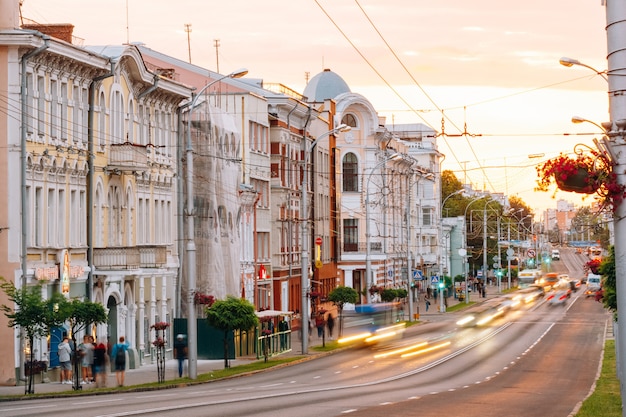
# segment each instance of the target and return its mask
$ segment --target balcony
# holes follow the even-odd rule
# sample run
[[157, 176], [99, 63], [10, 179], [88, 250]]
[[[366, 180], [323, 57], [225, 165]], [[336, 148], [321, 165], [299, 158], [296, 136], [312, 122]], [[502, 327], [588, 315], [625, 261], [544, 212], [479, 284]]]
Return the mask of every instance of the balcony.
[[[343, 252], [361, 252], [366, 253], [366, 242], [351, 243], [353, 242], [343, 242]], [[370, 253], [382, 253], [382, 242], [370, 242]]]
[[144, 268], [159, 268], [164, 266], [167, 262], [167, 246], [135, 246], [133, 247], [123, 247], [101, 248], [94, 249], [94, 265], [97, 269], [112, 270], [126, 270]]
[[108, 166], [109, 169], [130, 170], [145, 170], [148, 164], [148, 159], [146, 146], [133, 144], [129, 142], [119, 144], [112, 144], [110, 147], [110, 160]]

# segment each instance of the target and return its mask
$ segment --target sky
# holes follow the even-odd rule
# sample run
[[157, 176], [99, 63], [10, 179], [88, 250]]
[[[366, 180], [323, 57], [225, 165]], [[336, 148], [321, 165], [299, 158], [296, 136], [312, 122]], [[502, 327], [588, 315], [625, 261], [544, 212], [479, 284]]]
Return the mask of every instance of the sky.
[[[606, 70], [606, 16], [600, 0], [527, 0], [520, 2], [493, 0], [240, 0], [221, 1], [205, 0], [109, 0], [104, 3], [91, 0], [23, 0], [22, 16], [40, 23], [70, 23], [85, 46], [137, 42], [161, 52], [192, 63], [224, 74], [243, 67], [249, 69], [248, 77], [285, 85], [302, 93], [307, 81], [327, 67], [341, 76], [354, 92], [365, 96], [387, 123], [423, 123], [442, 133], [438, 140], [439, 149], [445, 156], [442, 169], [452, 170], [462, 182], [471, 183], [475, 189], [499, 192], [521, 198], [537, 213], [547, 208], [555, 208], [559, 198], [581, 205], [590, 204], [593, 198], [565, 192], [536, 192], [536, 164], [562, 153], [571, 153], [577, 143], [593, 146], [593, 137], [600, 138], [599, 129], [590, 123], [571, 124], [571, 116], [579, 116], [599, 124], [608, 120], [607, 82], [593, 71], [580, 65], [568, 68], [559, 64], [560, 57], [571, 57], [599, 71]], [[185, 32], [185, 24], [190, 24], [191, 32]]]

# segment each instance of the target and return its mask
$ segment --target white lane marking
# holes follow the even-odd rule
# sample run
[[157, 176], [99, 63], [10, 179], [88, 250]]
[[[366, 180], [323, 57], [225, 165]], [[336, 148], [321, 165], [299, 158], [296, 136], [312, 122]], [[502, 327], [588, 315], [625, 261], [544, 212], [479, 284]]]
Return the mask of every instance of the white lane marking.
[[[73, 405], [77, 405], [94, 404], [111, 402], [115, 402], [124, 401], [121, 399], [106, 399], [104, 400], [98, 400], [88, 401], [74, 402]], [[144, 397], [142, 396], [142, 398], [146, 398]]]
[[44, 405], [42, 406], [34, 406], [22, 407], [18, 407], [7, 409], [2, 409], [2, 412], [9, 411], [18, 411], [23, 410], [38, 409], [54, 407], [56, 408], [58, 406], [52, 405]]

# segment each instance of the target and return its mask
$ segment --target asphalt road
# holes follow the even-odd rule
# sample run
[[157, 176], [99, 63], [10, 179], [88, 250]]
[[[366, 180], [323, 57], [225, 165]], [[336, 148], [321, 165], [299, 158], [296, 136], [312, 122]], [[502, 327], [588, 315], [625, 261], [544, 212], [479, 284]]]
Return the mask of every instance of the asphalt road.
[[[359, 416], [482, 416], [568, 416], [590, 391], [598, 371], [609, 315], [598, 302], [580, 296], [580, 292], [565, 306], [550, 307], [542, 302], [514, 312], [484, 328], [460, 328], [455, 324], [458, 314], [441, 315], [445, 320], [410, 328], [403, 339], [372, 348], [352, 349], [299, 364], [252, 375], [195, 386], [158, 391], [9, 402], [0, 403], [0, 416], [130, 416], [134, 415], [187, 416], [336, 416], [349, 414]], [[575, 270], [568, 270], [565, 259], [554, 264], [555, 271], [577, 276]], [[419, 354], [401, 358], [400, 348]], [[580, 259], [572, 258], [571, 264], [581, 265]], [[407, 346], [425, 343], [420, 349]]]

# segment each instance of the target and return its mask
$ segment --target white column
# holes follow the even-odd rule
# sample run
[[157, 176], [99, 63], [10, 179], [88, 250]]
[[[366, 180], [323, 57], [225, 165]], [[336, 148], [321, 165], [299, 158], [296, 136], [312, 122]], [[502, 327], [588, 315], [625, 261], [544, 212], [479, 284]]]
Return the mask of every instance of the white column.
[[163, 275], [161, 279], [161, 284], [160, 307], [160, 313], [161, 321], [165, 321], [167, 317], [167, 283], [169, 282], [168, 277], [167, 275]]
[[138, 301], [139, 299], [138, 310], [138, 333], [139, 337], [138, 344], [139, 349], [142, 354], [145, 350], [145, 343], [144, 336], [145, 330], [144, 326], [145, 308], [144, 278], [145, 277], [138, 277], [139, 287], [139, 294]]

